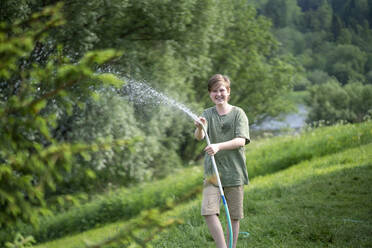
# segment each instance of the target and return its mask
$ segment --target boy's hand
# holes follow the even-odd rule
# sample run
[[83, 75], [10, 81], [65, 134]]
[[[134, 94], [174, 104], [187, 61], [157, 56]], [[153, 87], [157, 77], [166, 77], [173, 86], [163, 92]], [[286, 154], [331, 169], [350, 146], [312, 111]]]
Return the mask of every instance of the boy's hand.
[[195, 126], [199, 129], [203, 129], [202, 125], [200, 124], [203, 123], [201, 124], [206, 125], [207, 122], [205, 118], [203, 117], [199, 117], [199, 120], [200, 122], [194, 121]]
[[205, 136], [203, 128], [203, 124], [205, 126], [207, 122], [205, 118], [203, 117], [198, 117], [199, 119], [199, 121], [194, 121], [194, 123], [196, 127], [196, 129], [194, 133], [194, 137], [198, 140], [200, 140], [204, 138]]
[[204, 150], [206, 152], [211, 156], [216, 154], [220, 149], [220, 148], [218, 144], [211, 144], [207, 146]]

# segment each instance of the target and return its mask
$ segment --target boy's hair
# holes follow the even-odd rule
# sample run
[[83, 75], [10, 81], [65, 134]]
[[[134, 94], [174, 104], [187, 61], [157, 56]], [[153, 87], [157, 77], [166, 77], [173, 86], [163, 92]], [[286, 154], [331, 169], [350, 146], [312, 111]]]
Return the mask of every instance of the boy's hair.
[[228, 91], [229, 89], [230, 91], [230, 81], [228, 77], [224, 75], [218, 74], [214, 74], [208, 81], [208, 92], [211, 92], [213, 88], [218, 87], [222, 85], [224, 85]]

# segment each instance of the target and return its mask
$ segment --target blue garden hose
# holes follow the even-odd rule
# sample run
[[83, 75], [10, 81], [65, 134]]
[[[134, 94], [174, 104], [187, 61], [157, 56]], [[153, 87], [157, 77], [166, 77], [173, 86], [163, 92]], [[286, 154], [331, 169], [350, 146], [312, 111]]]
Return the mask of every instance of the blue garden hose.
[[[220, 179], [218, 170], [216, 164], [215, 159], [213, 155], [210, 155], [213, 166], [214, 172], [215, 172], [221, 196], [224, 207], [225, 208], [226, 218], [228, 222], [229, 236], [229, 248], [232, 248], [233, 246], [233, 236], [232, 225], [228, 207], [228, 205], [225, 198], [224, 193]], [[209, 138], [209, 137], [203, 124], [198, 120], [197, 120], [202, 126], [208, 146], [209, 145], [211, 144]]]

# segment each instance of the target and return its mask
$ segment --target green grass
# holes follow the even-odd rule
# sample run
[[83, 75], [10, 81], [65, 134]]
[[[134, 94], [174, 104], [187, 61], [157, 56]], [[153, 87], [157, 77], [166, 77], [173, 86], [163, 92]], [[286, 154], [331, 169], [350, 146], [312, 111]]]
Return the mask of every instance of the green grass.
[[[25, 235], [32, 235], [38, 242], [42, 242], [63, 237], [70, 234], [79, 233], [90, 229], [121, 220], [129, 220], [139, 215], [141, 211], [156, 208], [161, 208], [171, 201], [179, 202], [195, 197], [202, 187], [202, 166], [184, 169], [171, 175], [166, 178], [153, 182], [145, 183], [132, 188], [123, 188], [104, 194], [93, 201], [79, 207], [75, 207], [68, 211], [41, 219], [38, 230], [29, 225], [20, 225], [17, 231]], [[0, 241], [8, 241], [15, 234], [16, 230], [0, 230]]]
[[[92, 229], [78, 234], [68, 235], [62, 238], [37, 245], [35, 248], [68, 248], [85, 247], [85, 243], [95, 243], [104, 240], [113, 236], [118, 233], [123, 229], [130, 227], [130, 222], [134, 222], [141, 217], [135, 217], [129, 221], [128, 220], [120, 221], [114, 223], [108, 224], [102, 227]], [[182, 215], [186, 212], [192, 211], [192, 209], [198, 208], [200, 199], [200, 194], [197, 200], [191, 201], [181, 204], [177, 205], [177, 207], [171, 210], [162, 213], [161, 220], [165, 221], [170, 219], [174, 219], [183, 220]]]
[[[274, 174], [255, 178], [245, 190], [245, 212], [246, 218], [241, 221], [241, 231], [248, 231], [250, 236], [239, 240], [238, 247], [372, 247], [372, 195], [371, 191], [372, 183], [372, 144], [370, 144], [335, 154], [303, 162], [290, 168]], [[213, 242], [202, 219], [199, 215], [199, 209], [195, 209], [190, 212], [185, 212], [186, 224], [177, 227], [164, 234], [154, 243], [154, 247], [215, 247]]]
[[[185, 169], [165, 179], [149, 183], [129, 189], [120, 189], [110, 194], [106, 194], [82, 206], [46, 219], [42, 219], [39, 231], [29, 227], [22, 227], [17, 229], [26, 235], [33, 235], [40, 243], [75, 233], [79, 233], [103, 225], [122, 220], [129, 220], [135, 217], [144, 209], [150, 209], [165, 205], [168, 199], [179, 199], [189, 192], [196, 190], [201, 184], [202, 176], [201, 167], [197, 168], [191, 168]], [[358, 124], [338, 125], [308, 130], [300, 135], [279, 137], [255, 141], [247, 146], [247, 166], [250, 179], [259, 176], [270, 174], [290, 167], [300, 162], [338, 152], [372, 142], [372, 121]], [[0, 231], [0, 241], [11, 237], [8, 231]]]
[[[239, 239], [238, 247], [372, 247], [372, 194], [370, 190], [372, 185], [372, 144], [371, 144], [345, 150], [334, 154], [303, 161], [296, 165], [276, 173], [254, 178], [245, 191], [245, 212], [246, 218], [241, 221], [241, 231], [246, 231], [250, 233], [249, 237]], [[164, 218], [171, 216], [184, 218], [184, 223], [173, 228], [162, 234], [151, 244], [155, 247], [214, 247], [213, 241], [200, 214], [200, 198], [192, 201], [164, 214]], [[82, 247], [82, 240], [98, 241], [114, 234], [125, 222], [118, 222], [37, 246], [39, 248], [57, 248]], [[220, 216], [224, 224], [224, 216]]]
[[300, 135], [279, 137], [261, 140], [257, 142], [253, 141], [247, 147], [247, 153], [246, 151], [248, 174], [251, 177], [273, 173], [289, 167], [302, 161], [338, 152], [347, 149], [367, 144], [372, 142], [372, 122], [365, 122], [358, 124], [337, 125], [330, 127], [322, 127], [308, 130]]

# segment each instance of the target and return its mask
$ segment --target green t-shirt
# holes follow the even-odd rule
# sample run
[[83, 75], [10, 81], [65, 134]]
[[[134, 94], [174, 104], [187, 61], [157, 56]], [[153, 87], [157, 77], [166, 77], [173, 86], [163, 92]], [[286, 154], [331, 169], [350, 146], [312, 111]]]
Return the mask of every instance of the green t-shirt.
[[[212, 144], [228, 141], [238, 137], [245, 138], [247, 145], [250, 141], [248, 118], [243, 110], [239, 107], [233, 106], [232, 110], [225, 115], [219, 115], [215, 107], [212, 107], [205, 110], [202, 115], [208, 121], [206, 126], [208, 135]], [[221, 181], [222, 186], [237, 186], [249, 183], [247, 170], [246, 168], [245, 147], [241, 147], [231, 150], [221, 150], [214, 155]], [[206, 152], [205, 156], [204, 167], [204, 174], [205, 178], [213, 176], [214, 172], [212, 162], [210, 157]]]

